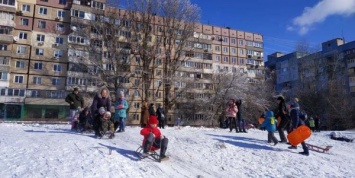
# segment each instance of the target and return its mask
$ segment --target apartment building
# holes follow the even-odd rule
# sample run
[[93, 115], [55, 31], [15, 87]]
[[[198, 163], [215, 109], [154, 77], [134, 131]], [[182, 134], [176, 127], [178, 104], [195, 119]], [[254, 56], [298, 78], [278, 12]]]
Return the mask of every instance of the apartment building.
[[[6, 5], [0, 4], [5, 21], [0, 21], [1, 31], [1, 45], [10, 44], [0, 51], [1, 61], [0, 66], [1, 74], [0, 87], [2, 96], [8, 96], [6, 101], [1, 97], [2, 113], [20, 113], [19, 117], [1, 116], [3, 118], [25, 119], [38, 118], [65, 118], [68, 114], [68, 106], [64, 99], [67, 93], [71, 92], [74, 87], [79, 87], [80, 92], [90, 97], [94, 95], [103, 82], [102, 78], [112, 78], [110, 85], [113, 99], [115, 101], [113, 86], [116, 82], [125, 93], [130, 105], [128, 117], [131, 124], [139, 124], [142, 97], [147, 98], [157, 106], [163, 104], [165, 97], [164, 93], [167, 76], [164, 76], [164, 59], [157, 58], [149, 71], [143, 71], [140, 66], [140, 58], [131, 47], [131, 43], [140, 38], [140, 34], [135, 34], [132, 29], [135, 24], [126, 19], [127, 11], [122, 9], [106, 6], [106, 0], [15, 0]], [[180, 67], [177, 75], [182, 78], [172, 89], [171, 95], [177, 95], [176, 91], [182, 90], [189, 81], [195, 85], [179, 97], [189, 99], [209, 97], [213, 88], [213, 74], [222, 72], [247, 74], [251, 83], [263, 79], [263, 42], [262, 35], [233, 29], [204, 24], [196, 24], [194, 32], [182, 52], [184, 59], [189, 58], [180, 62]], [[110, 45], [93, 25], [108, 22], [108, 16], [113, 13], [117, 14], [113, 24], [119, 26], [117, 30], [109, 32], [117, 38], [117, 48], [120, 53], [120, 61], [124, 61], [129, 66], [118, 73], [112, 65], [106, 62], [115, 55], [109, 50]], [[151, 28], [151, 41], [159, 40], [161, 33], [161, 17], [156, 16], [149, 28]], [[142, 75], [152, 75], [151, 80], [152, 85], [143, 84], [141, 79]], [[18, 109], [5, 108], [5, 105], [9, 106], [15, 102], [9, 100], [16, 95]], [[176, 116], [172, 110], [167, 117], [169, 125], [173, 123]], [[196, 119], [204, 119], [204, 113], [196, 113]], [[163, 48], [157, 48], [157, 54], [164, 54]], [[143, 93], [143, 87], [149, 87], [148, 93]], [[180, 43], [177, 38], [175, 44]], [[112, 35], [112, 41], [116, 40]]]
[[[279, 93], [283, 90], [287, 90], [290, 96], [294, 96], [297, 90], [309, 90], [313, 91], [318, 90], [331, 90], [335, 85], [342, 91], [339, 93], [350, 94], [354, 98], [354, 64], [355, 40], [347, 43], [341, 38], [337, 38], [322, 43], [322, 48], [320, 51], [310, 54], [298, 52], [294, 52], [289, 54], [275, 53], [268, 56], [268, 60], [265, 65], [272, 70], [276, 70], [276, 89]], [[352, 100], [354, 107], [355, 105], [354, 100]]]

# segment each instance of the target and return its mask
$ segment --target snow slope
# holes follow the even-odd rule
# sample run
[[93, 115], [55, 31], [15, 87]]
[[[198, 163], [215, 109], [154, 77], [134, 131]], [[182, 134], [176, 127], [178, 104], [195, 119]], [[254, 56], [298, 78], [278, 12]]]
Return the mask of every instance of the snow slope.
[[[341, 142], [329, 139], [329, 132], [314, 133], [307, 142], [321, 146], [332, 145], [333, 147], [328, 154], [311, 151], [309, 156], [304, 156], [297, 153], [303, 149], [299, 146], [297, 150], [289, 150], [287, 144], [270, 145], [266, 142], [267, 132], [258, 130], [249, 130], [249, 133], [230, 133], [229, 130], [208, 128], [196, 128], [186, 127], [179, 129], [171, 127], [161, 130], [169, 139], [169, 145], [167, 153], [171, 159], [160, 164], [149, 159], [139, 160], [134, 152], [141, 143], [143, 137], [139, 135], [140, 127], [127, 127], [125, 133], [117, 133], [115, 139], [95, 139], [92, 134], [80, 134], [69, 131], [70, 125], [46, 125], [1, 123], [0, 128], [0, 178], [49, 177], [72, 177], [81, 178], [96, 177], [100, 178], [113, 177], [132, 177], [136, 178], [143, 177], [167, 177], [171, 178], [192, 177], [216, 178], [221, 177], [341, 177], [355, 177], [355, 148], [354, 143]], [[342, 134], [355, 138], [355, 131], [345, 131]]]

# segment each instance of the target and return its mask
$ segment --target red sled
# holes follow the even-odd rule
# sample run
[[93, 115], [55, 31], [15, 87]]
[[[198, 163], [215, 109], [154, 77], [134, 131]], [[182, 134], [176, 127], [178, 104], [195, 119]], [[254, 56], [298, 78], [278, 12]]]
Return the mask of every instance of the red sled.
[[287, 138], [289, 142], [292, 146], [296, 146], [305, 140], [310, 137], [312, 132], [311, 131], [307, 126], [303, 125], [300, 126], [294, 130], [289, 134], [288, 133]]

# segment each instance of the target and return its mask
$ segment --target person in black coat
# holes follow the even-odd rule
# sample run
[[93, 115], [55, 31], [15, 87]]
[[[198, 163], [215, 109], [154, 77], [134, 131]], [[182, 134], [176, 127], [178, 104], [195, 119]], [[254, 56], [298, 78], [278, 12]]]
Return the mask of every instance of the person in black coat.
[[[242, 132], [247, 133], [245, 128], [246, 124], [245, 119], [242, 118], [242, 114], [243, 110], [241, 104], [242, 106], [242, 100], [240, 99], [238, 100], [236, 100], [236, 105], [238, 109], [237, 116], [239, 131], [240, 132]], [[237, 131], [238, 133], [238, 130]]]
[[149, 114], [152, 115], [156, 116], [156, 113], [154, 108], [154, 104], [152, 103], [151, 103], [148, 110], [149, 110]]
[[158, 118], [159, 124], [158, 124], [160, 129], [164, 129], [165, 125], [165, 111], [160, 104], [156, 112]]
[[277, 99], [278, 104], [278, 108], [276, 114], [277, 117], [280, 117], [280, 123], [278, 125], [277, 129], [280, 137], [281, 143], [287, 143], [287, 140], [284, 131], [289, 123], [289, 120], [287, 116], [286, 117], [287, 111], [286, 104], [284, 98], [281, 96], [280, 95]]
[[70, 115], [72, 127], [73, 130], [74, 128], [75, 116], [79, 111], [80, 113], [81, 108], [85, 107], [84, 106], [84, 100], [81, 94], [79, 94], [79, 91], [77, 87], [75, 87], [72, 93], [68, 94], [65, 99], [66, 102], [70, 104]]
[[111, 105], [111, 101], [109, 96], [110, 96], [109, 90], [105, 87], [104, 87], [100, 89], [100, 90], [95, 96], [92, 103], [91, 108], [92, 114], [95, 116], [99, 114], [98, 110], [99, 110], [100, 107], [104, 107], [105, 109], [105, 111], [110, 111]]

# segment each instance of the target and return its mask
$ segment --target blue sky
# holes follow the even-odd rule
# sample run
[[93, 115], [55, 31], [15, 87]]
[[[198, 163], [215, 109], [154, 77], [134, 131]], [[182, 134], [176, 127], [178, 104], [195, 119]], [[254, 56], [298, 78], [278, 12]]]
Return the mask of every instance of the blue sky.
[[201, 9], [201, 23], [225, 27], [230, 27], [239, 30], [262, 34], [264, 38], [264, 50], [265, 56], [274, 52], [278, 51], [286, 53], [293, 52], [297, 43], [301, 41], [305, 41], [313, 48], [319, 48], [321, 43], [334, 38], [344, 37], [347, 42], [351, 41], [355, 41], [355, 0], [190, 0], [193, 4], [197, 4]]

